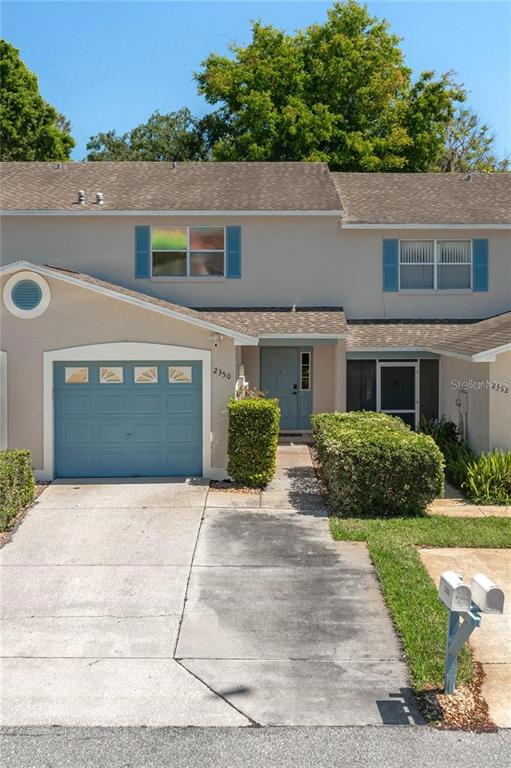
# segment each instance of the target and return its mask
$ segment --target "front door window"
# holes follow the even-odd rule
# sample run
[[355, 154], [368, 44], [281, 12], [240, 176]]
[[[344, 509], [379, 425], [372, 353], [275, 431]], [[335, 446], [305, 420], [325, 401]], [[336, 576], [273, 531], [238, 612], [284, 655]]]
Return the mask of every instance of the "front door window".
[[378, 411], [399, 417], [413, 428], [417, 427], [417, 363], [392, 363], [378, 362], [379, 386]]

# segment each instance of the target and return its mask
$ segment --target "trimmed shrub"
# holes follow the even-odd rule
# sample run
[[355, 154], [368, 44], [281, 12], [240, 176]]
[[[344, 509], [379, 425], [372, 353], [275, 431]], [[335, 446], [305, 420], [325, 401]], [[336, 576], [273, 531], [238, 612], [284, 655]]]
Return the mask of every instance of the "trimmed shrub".
[[329, 504], [334, 514], [347, 516], [394, 517], [423, 514], [428, 503], [441, 494], [443, 487], [443, 457], [432, 437], [414, 432], [399, 419], [388, 415], [369, 412], [355, 412], [344, 414], [320, 414], [312, 417], [315, 445], [320, 466], [320, 473], [328, 494]]
[[4, 531], [20, 510], [27, 506], [33, 501], [35, 493], [35, 481], [33, 472], [30, 452], [23, 450], [5, 450], [0, 452], [0, 531]]
[[511, 504], [511, 452], [505, 452], [496, 450], [488, 453], [484, 453], [466, 464], [466, 478], [464, 487], [471, 499], [480, 504]]
[[231, 399], [228, 406], [229, 419], [228, 442], [228, 473], [236, 482], [249, 487], [263, 487], [274, 477], [280, 420], [280, 409], [278, 400], [259, 397], [249, 397], [238, 400]]

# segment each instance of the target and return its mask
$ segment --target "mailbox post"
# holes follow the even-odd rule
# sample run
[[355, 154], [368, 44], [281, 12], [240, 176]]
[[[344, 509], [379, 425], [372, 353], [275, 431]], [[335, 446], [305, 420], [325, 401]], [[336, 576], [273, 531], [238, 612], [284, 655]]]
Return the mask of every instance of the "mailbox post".
[[461, 575], [452, 571], [446, 571], [441, 576], [439, 584], [439, 598], [449, 610], [444, 678], [444, 689], [447, 694], [455, 694], [455, 689], [458, 654], [472, 633], [481, 623], [481, 613], [502, 614], [504, 605], [504, 591], [483, 574], [479, 573], [474, 576], [470, 587], [464, 583]]

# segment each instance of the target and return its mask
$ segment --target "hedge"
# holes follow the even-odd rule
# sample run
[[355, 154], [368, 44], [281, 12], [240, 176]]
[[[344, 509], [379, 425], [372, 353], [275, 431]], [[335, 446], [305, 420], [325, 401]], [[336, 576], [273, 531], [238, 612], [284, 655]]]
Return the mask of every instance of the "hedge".
[[4, 531], [20, 510], [27, 506], [33, 501], [35, 493], [35, 481], [32, 466], [30, 451], [22, 450], [5, 450], [0, 452], [0, 531]]
[[319, 414], [312, 417], [314, 440], [322, 479], [328, 494], [329, 505], [333, 513], [341, 516], [394, 517], [423, 514], [428, 504], [443, 493], [443, 456], [431, 436], [413, 432], [400, 419], [384, 414], [369, 412], [353, 412], [344, 414]]
[[228, 443], [228, 471], [233, 480], [248, 487], [263, 487], [274, 477], [275, 470], [280, 418], [280, 409], [277, 399], [256, 398], [231, 399], [228, 406], [229, 420]]

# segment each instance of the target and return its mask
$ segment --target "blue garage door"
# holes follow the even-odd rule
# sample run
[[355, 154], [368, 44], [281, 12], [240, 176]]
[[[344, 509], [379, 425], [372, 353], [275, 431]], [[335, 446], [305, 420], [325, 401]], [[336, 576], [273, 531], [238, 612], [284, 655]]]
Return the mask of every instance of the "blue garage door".
[[55, 473], [57, 477], [185, 476], [202, 474], [202, 363], [193, 361], [117, 362], [109, 363], [73, 362], [55, 363], [54, 378], [55, 420]]

